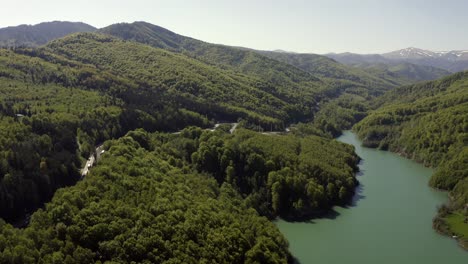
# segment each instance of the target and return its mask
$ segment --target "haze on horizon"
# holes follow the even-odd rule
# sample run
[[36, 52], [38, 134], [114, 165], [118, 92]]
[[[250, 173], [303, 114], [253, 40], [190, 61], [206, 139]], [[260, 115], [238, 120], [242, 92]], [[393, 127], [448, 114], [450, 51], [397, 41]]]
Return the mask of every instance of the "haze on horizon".
[[468, 35], [463, 32], [464, 25], [468, 25], [468, 1], [458, 0], [416, 0], [412, 1], [352, 0], [348, 1], [328, 0], [253, 1], [242, 0], [234, 1], [217, 0], [185, 1], [134, 0], [130, 1], [92, 0], [71, 1], [67, 0], [26, 0], [21, 2], [11, 1], [2, 3], [3, 14], [0, 18], [0, 27], [14, 26], [22, 24], [35, 24], [54, 20], [69, 21], [80, 21], [99, 28], [122, 22], [144, 21], [161, 26], [180, 34], [213, 43], [267, 50], [274, 50], [278, 49], [297, 52], [322, 54], [331, 52], [382, 53], [409, 47], [414, 47], [432, 50], [468, 50]]

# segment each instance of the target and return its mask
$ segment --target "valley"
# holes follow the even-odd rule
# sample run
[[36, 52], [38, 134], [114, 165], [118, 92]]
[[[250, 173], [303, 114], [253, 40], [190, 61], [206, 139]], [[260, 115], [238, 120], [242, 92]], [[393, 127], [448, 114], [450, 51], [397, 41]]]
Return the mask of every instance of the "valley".
[[[329, 54], [323, 55], [260, 50], [213, 44], [185, 36], [146, 22], [118, 23], [99, 29], [82, 23], [53, 22], [0, 30], [0, 213], [0, 263], [343, 263], [386, 263], [464, 263], [468, 256], [463, 248], [468, 248], [467, 218], [468, 192], [468, 73], [464, 71], [463, 52], [440, 55], [457, 57], [443, 65], [411, 55], [423, 51], [414, 49], [383, 55]], [[11, 225], [24, 217], [30, 219], [28, 226], [16, 228]], [[46, 39], [43, 31], [54, 31]], [[450, 237], [456, 238], [461, 248]]]
[[432, 230], [431, 218], [436, 211], [437, 206], [447, 201], [446, 193], [432, 189], [426, 185], [429, 177], [433, 174], [433, 170], [389, 152], [362, 147], [361, 142], [355, 134], [347, 130], [338, 140], [352, 145], [356, 148], [356, 152], [362, 159], [360, 166], [360, 172], [357, 177], [360, 183], [351, 205], [344, 207], [334, 207], [332, 211], [324, 217], [301, 223], [293, 222], [288, 222], [281, 220], [275, 223], [290, 242], [291, 253], [298, 258], [299, 263], [325, 262], [330, 264], [337, 263], [399, 263], [406, 264], [429, 263], [466, 263], [466, 252], [461, 248], [456, 246], [455, 238], [441, 236]]

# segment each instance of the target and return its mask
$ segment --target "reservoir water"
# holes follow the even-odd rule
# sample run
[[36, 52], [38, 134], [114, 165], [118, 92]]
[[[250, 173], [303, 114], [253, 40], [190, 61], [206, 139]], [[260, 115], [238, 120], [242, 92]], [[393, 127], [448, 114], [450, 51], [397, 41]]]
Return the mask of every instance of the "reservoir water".
[[347, 130], [338, 140], [355, 146], [357, 154], [363, 159], [360, 165], [361, 172], [357, 177], [361, 184], [358, 188], [352, 204], [349, 208], [335, 207], [330, 216], [319, 219], [314, 219], [309, 222], [287, 222], [279, 219], [276, 224], [289, 241], [291, 252], [301, 264], [317, 263], [330, 264], [341, 263], [378, 264], [423, 264], [464, 264], [468, 263], [468, 253], [459, 247], [454, 239], [440, 235], [432, 229], [432, 218], [436, 215], [437, 206], [447, 201], [447, 194], [430, 188], [428, 182], [433, 170], [390, 152], [362, 147], [356, 135]]

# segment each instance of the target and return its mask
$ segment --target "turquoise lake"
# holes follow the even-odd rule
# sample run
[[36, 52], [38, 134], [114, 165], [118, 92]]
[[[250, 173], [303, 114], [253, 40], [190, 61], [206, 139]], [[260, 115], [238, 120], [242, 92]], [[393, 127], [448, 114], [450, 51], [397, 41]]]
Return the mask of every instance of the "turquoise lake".
[[360, 183], [352, 204], [346, 208], [336, 206], [328, 217], [314, 219], [309, 222], [287, 222], [283, 220], [276, 221], [277, 226], [289, 241], [292, 254], [301, 264], [318, 263], [328, 264], [343, 263], [352, 264], [356, 263], [363, 264], [371, 263], [382, 264], [436, 264], [468, 264], [468, 253], [458, 246], [454, 239], [440, 235], [432, 229], [432, 219], [435, 215], [438, 206], [447, 201], [447, 194], [430, 188], [428, 182], [433, 170], [415, 162], [404, 158], [390, 152], [362, 147], [360, 141], [354, 133], [346, 131], [338, 140], [355, 146], [357, 154], [363, 159], [360, 165], [361, 171], [357, 177]]

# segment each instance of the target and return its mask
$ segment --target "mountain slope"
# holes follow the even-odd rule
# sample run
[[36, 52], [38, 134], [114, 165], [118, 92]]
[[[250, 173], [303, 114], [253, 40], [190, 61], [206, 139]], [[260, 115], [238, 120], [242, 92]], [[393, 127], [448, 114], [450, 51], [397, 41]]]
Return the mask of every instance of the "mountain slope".
[[96, 28], [81, 22], [69, 22], [56, 21], [52, 22], [47, 22], [34, 25], [22, 25], [14, 27], [0, 28], [0, 46], [7, 47], [29, 46], [33, 47], [43, 45], [52, 40], [77, 32], [92, 32], [96, 30]]
[[409, 84], [420, 81], [425, 81], [438, 79], [451, 74], [450, 71], [439, 68], [436, 67], [405, 62], [404, 60], [393, 60], [377, 54], [373, 55], [364, 55], [348, 53], [343, 53], [341, 54], [327, 54], [326, 56], [344, 64], [357, 68], [384, 79], [396, 81], [402, 85]]
[[394, 61], [402, 61], [420, 65], [432, 66], [435, 67], [445, 69], [452, 72], [460, 72], [458, 71], [468, 70], [468, 51], [441, 51], [437, 52], [426, 50], [419, 49], [415, 48], [409, 48], [400, 50], [383, 54], [381, 55], [384, 57]]
[[[30, 225], [25, 229], [15, 229], [0, 219], [0, 263], [87, 263], [101, 261], [123, 261], [197, 263], [215, 259], [221, 263], [292, 263], [287, 242], [273, 223], [258, 215], [300, 217], [313, 215], [336, 204], [345, 204], [354, 192], [355, 181], [354, 174], [358, 160], [351, 147], [329, 138], [262, 135], [251, 131], [239, 130], [233, 135], [219, 131], [204, 131], [200, 128], [188, 128], [178, 135], [161, 133], [192, 125], [208, 127], [211, 119], [246, 120], [256, 125], [275, 125], [282, 130], [282, 124], [298, 119], [313, 117], [315, 98], [326, 95], [327, 83], [287, 64], [279, 63], [280, 67], [288, 67], [299, 79], [278, 77], [276, 83], [229, 69], [221, 69], [184, 55], [95, 33], [78, 33], [54, 41], [38, 49], [17, 48], [0, 50], [0, 215], [10, 221], [43, 205], [59, 187], [52, 201], [32, 215]], [[74, 187], [62, 188], [78, 182], [80, 164], [104, 141], [105, 153], [88, 175]], [[276, 61], [266, 58], [262, 62], [278, 65]], [[142, 129], [156, 132], [150, 135]], [[294, 86], [281, 86], [290, 82]]]
[[[227, 66], [249, 74], [255, 74], [263, 78], [267, 78], [270, 80], [275, 76], [297, 80], [303, 79], [304, 73], [306, 78], [323, 77], [334, 79], [341, 79], [349, 81], [354, 81], [359, 85], [367, 85], [371, 83], [375, 86], [388, 88], [392, 84], [364, 73], [356, 71], [333, 62], [320, 55], [311, 54], [306, 59], [307, 67], [301, 67], [300, 63], [295, 63], [296, 60], [281, 59], [281, 55], [290, 56], [303, 56], [300, 54], [295, 54], [280, 52], [267, 52], [208, 43], [188, 37], [182, 36], [161, 27], [144, 22], [135, 22], [131, 24], [115, 24], [99, 30], [100, 33], [108, 34], [122, 39], [134, 41], [150, 45], [151, 46], [179, 52], [210, 64], [214, 64], [222, 66]], [[271, 61], [273, 58], [275, 62]]]
[[324, 78], [343, 80], [351, 81], [364, 86], [372, 86], [377, 94], [388, 90], [388, 87], [397, 86], [407, 84], [407, 80], [398, 79], [398, 76], [392, 77], [382, 78], [382, 76], [367, 72], [357, 67], [356, 68], [347, 66], [337, 62], [334, 60], [321, 55], [311, 54], [306, 54], [279, 52], [261, 51], [261, 54], [279, 61], [285, 62], [306, 71]]
[[[134, 80], [144, 87], [143, 91], [150, 97], [161, 96], [186, 101], [186, 106], [193, 111], [213, 116], [215, 112], [220, 114], [219, 118], [233, 121], [241, 116], [258, 124], [279, 126], [283, 122], [310, 117], [322, 82], [315, 78], [309, 78], [308, 73], [300, 72], [295, 81], [278, 76], [270, 82], [266, 82], [255, 76], [250, 76], [212, 66], [181, 54], [174, 53], [133, 42], [124, 41], [104, 35], [87, 33], [69, 36], [52, 42], [46, 46], [43, 50], [110, 71], [114, 74]], [[291, 83], [290, 87], [284, 83]]]
[[[2, 126], [8, 127], [11, 122], [20, 121], [21, 125], [2, 130], [2, 145], [0, 152], [5, 159], [1, 159], [0, 174], [8, 180], [1, 182], [0, 204], [2, 217], [11, 221], [45, 202], [56, 189], [74, 183], [79, 178], [78, 169], [81, 158], [87, 158], [94, 150], [93, 146], [107, 139], [118, 137], [130, 130], [140, 128], [150, 131], [174, 131], [190, 125], [208, 127], [213, 120], [237, 121], [242, 118], [249, 127], [283, 130], [285, 125], [299, 121], [312, 120], [319, 109], [317, 100], [324, 101], [334, 96], [333, 91], [327, 83], [299, 69], [255, 53], [251, 53], [264, 67], [260, 72], [271, 71], [272, 81], [265, 81], [256, 74], [249, 75], [230, 68], [222, 69], [185, 55], [151, 47], [140, 43], [125, 41], [105, 35], [90, 33], [77, 33], [52, 42], [40, 49], [2, 49], [0, 55], [0, 85], [2, 89], [0, 109], [2, 116]], [[26, 153], [32, 153], [31, 159], [19, 161], [18, 157], [23, 157]], [[289, 76], [275, 75], [284, 67]], [[39, 151], [42, 146], [49, 151]], [[80, 96], [74, 102], [74, 96]]]
[[462, 242], [468, 244], [468, 235], [454, 226], [463, 226], [463, 216], [460, 223], [447, 227], [448, 223], [444, 219], [447, 215], [454, 214], [468, 216], [465, 208], [468, 202], [468, 72], [462, 72], [436, 81], [401, 87], [391, 91], [376, 100], [375, 104], [383, 106], [371, 113], [358, 124], [354, 128], [367, 146], [387, 149], [399, 153], [437, 169], [430, 181], [430, 185], [436, 188], [451, 190], [451, 204], [440, 211], [440, 217], [435, 219], [434, 226], [448, 234], [452, 232], [460, 235]]
[[319, 87], [324, 87], [324, 83], [320, 79], [313, 75], [287, 64], [270, 59], [251, 50], [207, 43], [202, 41], [179, 35], [161, 27], [144, 22], [135, 22], [131, 24], [115, 24], [99, 30], [99, 33], [107, 34], [121, 39], [133, 41], [154, 47], [183, 54], [204, 63], [225, 69], [235, 71], [262, 79], [271, 83], [283, 90], [289, 89], [300, 90], [318, 90]]
[[[115, 24], [100, 30], [99, 32], [126, 40], [142, 43], [155, 47], [177, 52], [188, 56], [203, 63], [227, 70], [236, 72], [266, 81], [273, 87], [281, 92], [293, 91], [291, 95], [296, 94], [300, 95], [298, 99], [300, 104], [295, 106], [296, 110], [305, 107], [311, 109], [311, 113], [316, 113], [315, 125], [334, 135], [339, 134], [342, 129], [349, 127], [363, 116], [366, 102], [401, 83], [391, 80], [386, 80], [353, 68], [342, 65], [320, 55], [309, 55], [304, 60], [304, 64], [298, 63], [294, 60], [282, 59], [276, 55], [281, 53], [269, 53], [248, 49], [212, 44], [179, 35], [160, 27], [143, 22], [137, 22], [130, 24]], [[296, 55], [284, 54], [287, 58]], [[351, 110], [345, 108], [351, 106]]]

